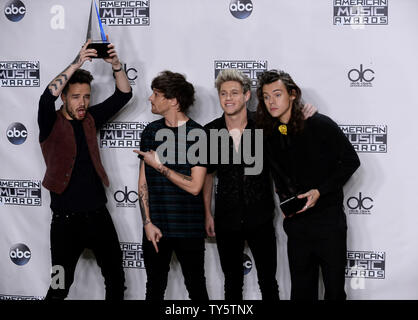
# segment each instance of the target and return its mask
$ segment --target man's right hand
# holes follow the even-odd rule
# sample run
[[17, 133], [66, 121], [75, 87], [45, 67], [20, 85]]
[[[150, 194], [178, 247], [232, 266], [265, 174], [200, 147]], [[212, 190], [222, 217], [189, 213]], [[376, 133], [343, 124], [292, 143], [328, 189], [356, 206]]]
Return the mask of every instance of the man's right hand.
[[92, 42], [91, 39], [88, 39], [88, 40], [82, 47], [80, 51], [77, 56], [72, 63], [72, 65], [77, 66], [75, 67], [80, 68], [83, 64], [85, 61], [89, 60], [90, 62], [92, 61], [92, 57], [97, 57], [97, 51], [94, 49], [87, 49], [87, 46]]
[[62, 92], [67, 83], [76, 70], [80, 68], [86, 60], [92, 61], [92, 57], [97, 56], [97, 51], [94, 49], [87, 49], [87, 46], [92, 42], [90, 38], [82, 47], [79, 53], [73, 62], [63, 71], [57, 76], [49, 83], [48, 88], [50, 92], [53, 96], [58, 97]]
[[144, 228], [146, 233], [147, 240], [152, 242], [157, 253], [159, 252], [158, 250], [158, 246], [157, 244], [162, 236], [163, 236], [162, 233], [159, 228], [154, 225], [150, 222], [151, 223], [146, 224]]

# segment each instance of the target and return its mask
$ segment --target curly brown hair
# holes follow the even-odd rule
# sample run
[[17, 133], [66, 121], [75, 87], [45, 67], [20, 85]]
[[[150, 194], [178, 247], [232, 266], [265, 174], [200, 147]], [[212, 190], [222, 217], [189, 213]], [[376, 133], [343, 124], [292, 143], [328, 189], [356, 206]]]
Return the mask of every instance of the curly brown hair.
[[263, 94], [263, 86], [279, 80], [284, 84], [289, 95], [292, 94], [296, 97], [293, 101], [291, 115], [289, 122], [287, 125], [289, 133], [296, 134], [302, 132], [304, 125], [304, 116], [302, 112], [302, 107], [301, 98], [302, 94], [300, 89], [293, 80], [289, 74], [283, 71], [271, 70], [264, 72], [258, 76], [258, 83], [257, 90], [258, 104], [256, 114], [256, 121], [257, 127], [263, 129], [264, 135], [268, 136], [272, 134], [273, 129], [279, 120], [271, 116], [266, 107]]

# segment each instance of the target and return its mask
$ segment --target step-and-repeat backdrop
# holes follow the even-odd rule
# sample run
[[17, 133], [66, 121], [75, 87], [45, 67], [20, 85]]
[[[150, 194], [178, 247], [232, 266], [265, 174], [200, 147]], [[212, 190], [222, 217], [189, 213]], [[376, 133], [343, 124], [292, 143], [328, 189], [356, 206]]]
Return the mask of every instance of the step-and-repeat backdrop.
[[[142, 227], [137, 193], [138, 159], [132, 150], [139, 147], [142, 132], [148, 123], [159, 118], [150, 112], [150, 81], [161, 71], [166, 69], [182, 73], [196, 86], [196, 102], [188, 115], [202, 125], [222, 114], [214, 84], [216, 74], [224, 68], [237, 68], [249, 75], [255, 88], [257, 74], [268, 69], [282, 69], [290, 73], [302, 89], [304, 99], [335, 120], [358, 152], [362, 165], [345, 186], [344, 206], [348, 222], [348, 247], [346, 271], [346, 289], [349, 299], [418, 299], [417, 210], [415, 206], [418, 176], [415, 124], [417, 120], [418, 61], [417, 56], [418, 2], [414, 0], [182, 0], [151, 0], [139, 1], [99, 0], [97, 4], [106, 31], [117, 49], [135, 94], [126, 107], [99, 130], [97, 137], [103, 162], [112, 184], [107, 189], [108, 206], [119, 236], [127, 282], [126, 299], [144, 299], [146, 278], [142, 250]], [[45, 166], [38, 141], [37, 111], [39, 98], [48, 83], [74, 59], [86, 38], [91, 4], [91, 0], [0, 0], [0, 7], [0, 164], [0, 299], [42, 299], [49, 285], [51, 267], [49, 235], [51, 216], [49, 192], [41, 186]], [[102, 299], [104, 295], [103, 279], [92, 252], [86, 250], [80, 257], [69, 299]], [[100, 59], [82, 66], [93, 73], [92, 103], [100, 102], [113, 92], [114, 83], [110, 66]], [[223, 299], [223, 277], [214, 240], [207, 240], [205, 262], [208, 291], [211, 299]], [[278, 245], [278, 276], [281, 299], [290, 299], [290, 282], [286, 245], [281, 214], [277, 212], [275, 221]], [[166, 299], [188, 299], [180, 268], [174, 256], [166, 295]], [[246, 248], [244, 298], [260, 299], [252, 253]], [[255, 110], [255, 95], [248, 108]]]

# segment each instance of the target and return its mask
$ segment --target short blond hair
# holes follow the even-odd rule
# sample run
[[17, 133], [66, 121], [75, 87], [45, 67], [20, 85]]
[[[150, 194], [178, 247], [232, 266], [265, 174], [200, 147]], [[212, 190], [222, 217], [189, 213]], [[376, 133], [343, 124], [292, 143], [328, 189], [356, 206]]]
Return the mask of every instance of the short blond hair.
[[220, 71], [215, 81], [215, 86], [217, 89], [219, 94], [221, 86], [224, 82], [230, 81], [234, 81], [239, 82], [242, 86], [244, 94], [245, 93], [251, 89], [251, 80], [242, 72], [236, 69], [225, 69]]

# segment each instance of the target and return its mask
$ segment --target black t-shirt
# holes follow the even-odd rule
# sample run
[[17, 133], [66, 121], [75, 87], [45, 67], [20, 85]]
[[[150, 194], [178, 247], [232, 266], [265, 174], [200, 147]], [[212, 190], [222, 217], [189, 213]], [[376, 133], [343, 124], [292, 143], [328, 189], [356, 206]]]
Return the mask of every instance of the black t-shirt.
[[[77, 149], [77, 153], [71, 178], [65, 191], [61, 194], [50, 192], [51, 198], [51, 203], [50, 207], [54, 210], [73, 211], [87, 211], [96, 209], [104, 205], [107, 201], [104, 188], [101, 180], [97, 173], [91, 160], [84, 132], [82, 125], [82, 121], [76, 120], [69, 120], [73, 128]], [[116, 87], [114, 94], [101, 103], [88, 108], [88, 112], [93, 116], [97, 130], [124, 106], [132, 96], [132, 91], [128, 93], [123, 93]], [[39, 102], [38, 118], [38, 122], [40, 130], [39, 139], [40, 143], [46, 140], [51, 132], [57, 116], [55, 109], [55, 101], [57, 97], [53, 96], [47, 88], [42, 95]]]

